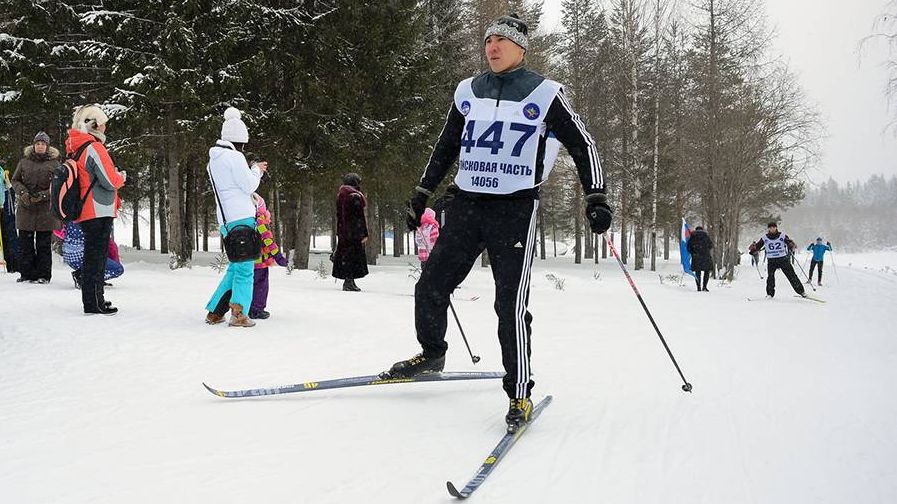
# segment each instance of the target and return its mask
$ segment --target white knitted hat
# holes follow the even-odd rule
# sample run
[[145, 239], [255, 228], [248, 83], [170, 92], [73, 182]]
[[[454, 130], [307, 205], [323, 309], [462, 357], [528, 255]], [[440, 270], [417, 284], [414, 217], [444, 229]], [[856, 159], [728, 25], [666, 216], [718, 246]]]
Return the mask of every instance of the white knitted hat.
[[96, 130], [98, 126], [108, 123], [108, 118], [99, 105], [85, 105], [77, 109], [73, 115], [72, 128], [79, 131], [88, 132], [92, 130]]
[[248, 128], [241, 119], [241, 112], [237, 109], [233, 107], [229, 107], [224, 113], [224, 121], [221, 132], [221, 139], [227, 141], [234, 143], [247, 143], [249, 139]]

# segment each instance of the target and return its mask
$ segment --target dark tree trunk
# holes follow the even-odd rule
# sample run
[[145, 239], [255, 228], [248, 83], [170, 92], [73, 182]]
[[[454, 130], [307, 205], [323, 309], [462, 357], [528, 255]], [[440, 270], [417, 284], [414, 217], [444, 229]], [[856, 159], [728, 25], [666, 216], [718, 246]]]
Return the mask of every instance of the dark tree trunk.
[[367, 261], [368, 265], [376, 265], [377, 259], [382, 250], [383, 234], [381, 225], [380, 210], [378, 203], [376, 201], [377, 195], [368, 195], [368, 200], [366, 220], [367, 221], [369, 238], [366, 244], [365, 249]]
[[585, 245], [585, 259], [592, 259], [594, 255], [595, 235], [591, 232], [591, 228], [589, 224], [587, 219], [582, 218], [583, 228], [582, 226]]
[[299, 205], [295, 196], [288, 192], [285, 196], [284, 211], [283, 220], [284, 224], [283, 231], [283, 241], [285, 244], [285, 251], [287, 259], [290, 259], [294, 249], [298, 228], [298, 209]]
[[273, 193], [273, 199], [271, 207], [274, 209], [273, 224], [273, 230], [275, 241], [279, 244], [287, 244], [283, 239], [282, 232], [282, 227], [280, 195], [279, 188], [275, 186]]
[[203, 199], [202, 212], [203, 240], [202, 238], [202, 249], [204, 252], [208, 252], [208, 239], [210, 227], [210, 211], [208, 203], [208, 196], [204, 195]]
[[184, 237], [183, 238], [185, 250], [192, 260], [192, 252], [198, 249], [198, 239], [196, 221], [196, 200], [195, 196], [196, 192], [196, 163], [195, 156], [191, 155], [188, 164], [188, 169], [184, 170], [185, 184], [185, 190], [182, 197], [184, 204], [185, 213], [184, 217], [185, 223]]
[[393, 241], [393, 257], [401, 257], [404, 253], [404, 245], [405, 237], [404, 228], [405, 224], [403, 215], [397, 212], [393, 212], [393, 232], [394, 236]]
[[634, 235], [635, 247], [635, 270], [640, 270], [644, 268], [645, 249], [644, 228], [640, 220], [639, 221], [636, 226]]
[[296, 228], [297, 232], [294, 249], [293, 267], [299, 269], [308, 269], [310, 249], [310, 239], [313, 225], [313, 193], [310, 186], [306, 185], [301, 189], [298, 215], [298, 219]]
[[[169, 264], [172, 269], [183, 267], [189, 263], [191, 256], [186, 238], [187, 227], [189, 220], [185, 219], [182, 175], [180, 171], [180, 148], [176, 134], [171, 133], [167, 143], [168, 179], [168, 221], [169, 225], [168, 240], [170, 251], [172, 256]], [[168, 119], [170, 133], [174, 130], [174, 118], [170, 113]]]
[[380, 255], [385, 256], [387, 252], [386, 247], [386, 221], [385, 216], [383, 211], [378, 211], [378, 223], [380, 242]]
[[134, 212], [134, 218], [131, 224], [131, 246], [140, 251], [140, 199], [136, 195], [140, 191], [134, 191], [135, 193], [133, 205], [131, 207]]
[[156, 250], [156, 184], [154, 183], [155, 177], [150, 173], [150, 188], [149, 193], [150, 215], [150, 234], [149, 238], [150, 240], [150, 250]]
[[539, 222], [540, 244], [540, 260], [546, 260], [545, 239], [544, 212], [543, 207], [540, 206], [538, 216], [539, 214]]
[[160, 232], [160, 253], [165, 254], [169, 254], [169, 243], [168, 220], [169, 202], [166, 196], [164, 174], [165, 170], [160, 170], [159, 176], [160, 178], [158, 187], [159, 195], [159, 210]]

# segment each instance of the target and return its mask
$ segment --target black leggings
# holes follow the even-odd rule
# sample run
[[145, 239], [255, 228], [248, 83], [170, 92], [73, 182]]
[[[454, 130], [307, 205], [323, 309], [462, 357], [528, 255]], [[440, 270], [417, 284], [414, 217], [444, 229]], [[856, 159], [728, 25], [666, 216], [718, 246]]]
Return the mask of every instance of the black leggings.
[[[707, 286], [711, 275], [711, 270], [705, 271], [695, 271], [695, 279], [698, 291], [707, 290]], [[702, 272], [703, 274], [703, 280], [702, 277]]]
[[813, 276], [814, 268], [818, 266], [818, 283], [821, 283], [823, 270], [823, 261], [811, 260], [809, 272], [808, 276], [808, 280], [811, 281]]
[[41, 279], [49, 281], [51, 277], [52, 266], [51, 237], [51, 231], [29, 231], [19, 230], [20, 257], [20, 269], [22, 278], [27, 281], [33, 281]]

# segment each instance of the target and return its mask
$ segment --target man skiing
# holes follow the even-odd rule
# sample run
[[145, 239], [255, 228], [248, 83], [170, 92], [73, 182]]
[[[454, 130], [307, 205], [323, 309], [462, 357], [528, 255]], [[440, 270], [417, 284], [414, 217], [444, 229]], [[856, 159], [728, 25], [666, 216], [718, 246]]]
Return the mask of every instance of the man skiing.
[[811, 261], [807, 283], [812, 283], [813, 272], [815, 267], [818, 267], [818, 276], [817, 285], [821, 286], [824, 255], [826, 251], [833, 251], [830, 242], [823, 243], [822, 237], [817, 237], [816, 242], [808, 245], [807, 250], [813, 252], [813, 256]]
[[772, 299], [775, 295], [775, 270], [781, 269], [789, 281], [794, 291], [802, 297], [807, 297], [802, 283], [796, 274], [789, 260], [795, 247], [794, 242], [785, 234], [779, 231], [776, 222], [769, 222], [768, 227], [768, 233], [756, 242], [750, 245], [749, 250], [753, 253], [765, 248], [768, 265], [768, 270], [766, 290], [767, 296]]
[[419, 226], [428, 201], [457, 158], [460, 166], [453, 182], [460, 188], [452, 204], [451, 213], [415, 288], [415, 328], [423, 352], [407, 360], [398, 362], [382, 375], [393, 379], [443, 371], [445, 361], [447, 316], [449, 296], [485, 246], [490, 258], [496, 290], [495, 307], [505, 375], [502, 385], [511, 401], [506, 418], [509, 432], [516, 432], [528, 419], [532, 410], [530, 354], [531, 316], [527, 309], [540, 185], [550, 175], [553, 137], [565, 145], [576, 166], [586, 197], [586, 209], [592, 232], [603, 233], [611, 226], [612, 212], [605, 197], [605, 181], [593, 139], [565, 97], [560, 84], [524, 68], [524, 57], [528, 44], [526, 23], [513, 14], [496, 19], [487, 29], [483, 38], [489, 71], [459, 83], [444, 126], [408, 209], [408, 228], [413, 231]]

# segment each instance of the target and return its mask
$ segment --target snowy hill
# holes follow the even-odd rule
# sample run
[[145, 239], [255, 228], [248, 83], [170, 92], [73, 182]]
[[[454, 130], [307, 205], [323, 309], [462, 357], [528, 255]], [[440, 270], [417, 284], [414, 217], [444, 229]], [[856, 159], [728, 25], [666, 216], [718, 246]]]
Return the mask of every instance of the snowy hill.
[[[150, 252], [125, 252], [126, 272], [106, 294], [122, 311], [115, 317], [84, 317], [64, 264], [54, 265], [54, 281], [47, 286], [15, 284], [15, 276], [0, 273], [0, 453], [0, 495], [8, 503], [449, 503], [444, 481], [466, 482], [502, 434], [506, 399], [496, 381], [397, 385], [236, 400], [216, 398], [201, 386], [202, 381], [221, 388], [259, 387], [375, 373], [418, 351], [413, 332], [413, 280], [408, 277], [411, 258], [386, 259], [359, 283], [364, 293], [346, 293], [313, 271], [272, 270], [270, 308], [273, 317], [250, 330], [205, 326], [203, 306], [219, 278], [208, 266], [213, 254], [199, 255], [194, 268], [172, 272]], [[472, 499], [484, 503], [891, 503], [897, 501], [897, 443], [892, 432], [897, 410], [897, 338], [893, 338], [896, 253], [872, 257], [838, 256], [838, 278], [830, 268], [819, 294], [827, 305], [794, 298], [782, 276], [775, 301], [746, 302], [747, 296], [763, 297], [763, 284], [755, 270], [744, 269], [733, 286], [710, 285], [711, 293], [695, 293], [689, 279], [681, 287], [644, 270], [633, 275], [694, 391], [688, 395], [616, 263], [575, 265], [567, 258], [535, 263], [532, 283], [534, 398], [553, 393], [555, 400]], [[483, 362], [473, 366], [450, 320], [447, 370], [501, 370], [490, 271], [476, 267], [454, 302], [472, 346]], [[676, 263], [662, 263], [661, 276], [676, 274]], [[564, 279], [564, 290], [557, 290], [548, 273]]]

